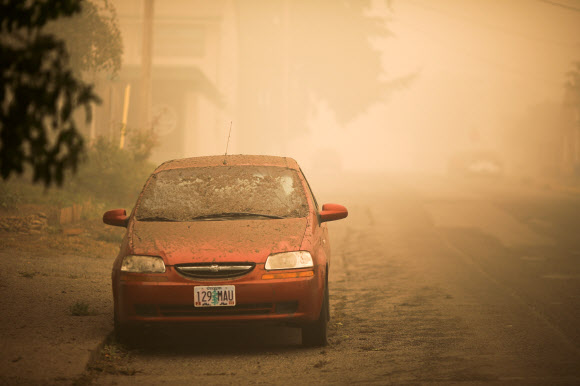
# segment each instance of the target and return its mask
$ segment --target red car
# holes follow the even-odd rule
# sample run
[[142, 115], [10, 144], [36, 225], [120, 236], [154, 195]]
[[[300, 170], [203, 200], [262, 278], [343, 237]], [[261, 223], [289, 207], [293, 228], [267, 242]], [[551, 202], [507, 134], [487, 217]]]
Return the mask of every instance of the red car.
[[115, 333], [121, 341], [143, 326], [165, 323], [272, 322], [301, 327], [303, 345], [319, 346], [327, 344], [326, 330], [329, 317], [328, 278], [330, 252], [326, 222], [348, 217], [347, 208], [336, 204], [326, 204], [320, 209], [303, 174], [295, 160], [283, 157], [234, 155], [189, 158], [169, 161], [159, 166], [148, 179], [129, 217], [123, 208], [104, 213], [103, 221], [108, 224], [127, 228], [112, 274]]

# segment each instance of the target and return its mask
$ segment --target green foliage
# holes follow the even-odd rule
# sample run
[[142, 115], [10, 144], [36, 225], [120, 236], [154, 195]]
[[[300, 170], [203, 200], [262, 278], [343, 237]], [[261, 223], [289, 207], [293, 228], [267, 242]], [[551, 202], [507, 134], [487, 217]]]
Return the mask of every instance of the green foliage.
[[21, 2], [3, 0], [0, 4], [0, 97], [0, 175], [5, 180], [13, 173], [22, 174], [26, 165], [31, 165], [34, 182], [42, 181], [47, 187], [53, 183], [62, 184], [66, 169], [75, 171], [84, 147], [84, 143], [72, 114], [79, 108], [84, 108], [87, 121], [91, 118], [90, 112], [91, 103], [100, 102], [92, 88], [74, 75], [69, 66], [68, 55], [64, 42], [41, 30], [47, 22], [76, 14], [80, 11], [81, 0], [41, 0]]
[[78, 172], [67, 183], [64, 189], [85, 197], [93, 197], [96, 201], [106, 203], [110, 206], [131, 207], [134, 203], [144, 183], [153, 170], [155, 165], [147, 161], [153, 148], [156, 143], [153, 137], [140, 132], [129, 132], [127, 149], [119, 149], [118, 141], [113, 141], [103, 138], [98, 138], [88, 151], [87, 161], [80, 166]]
[[120, 228], [115, 228], [111, 227], [105, 229], [112, 229], [112, 231], [101, 232], [96, 235], [95, 240], [100, 241], [111, 243], [118, 245], [120, 245], [123, 239], [124, 235], [124, 233], [120, 232], [115, 232], [115, 231]]
[[19, 194], [13, 189], [4, 182], [0, 182], [0, 207], [6, 209], [10, 209], [15, 208], [21, 202], [21, 198]]
[[136, 130], [134, 129], [127, 132], [128, 142], [127, 149], [131, 154], [135, 161], [139, 162], [148, 160], [152, 153], [153, 149], [159, 145], [158, 136], [153, 129], [143, 130]]
[[112, 3], [108, 0], [92, 0], [83, 2], [81, 12], [72, 17], [56, 21], [48, 24], [44, 31], [55, 34], [58, 38], [64, 40], [70, 55], [70, 64], [74, 71], [79, 73], [86, 72], [107, 72], [115, 75], [120, 70], [123, 51], [121, 35], [118, 25], [116, 11]]
[[4, 208], [11, 209], [18, 208], [18, 206], [31, 204], [39, 206], [52, 206], [57, 208], [70, 206], [75, 203], [84, 203], [89, 197], [81, 197], [74, 192], [60, 188], [48, 188], [34, 184], [31, 184], [28, 178], [23, 177], [21, 178], [12, 178], [7, 181], [0, 181], [0, 205]]
[[90, 310], [89, 304], [85, 302], [78, 301], [75, 303], [69, 308], [71, 315], [76, 316], [86, 316], [95, 315], [95, 313], [94, 312]]
[[[130, 366], [130, 356], [127, 348], [123, 345], [113, 340], [111, 335], [97, 357], [89, 364], [88, 369], [91, 372], [118, 375], [127, 375], [131, 376], [136, 374], [136, 370]], [[89, 382], [87, 383], [91, 384], [93, 383]]]
[[[135, 201], [144, 183], [156, 166], [147, 160], [157, 143], [156, 137], [149, 131], [132, 131], [128, 132], [127, 149], [119, 150], [118, 139], [110, 140], [101, 137], [89, 148], [84, 162], [80, 164], [78, 171], [74, 175], [68, 176], [64, 184], [60, 187], [47, 188], [31, 184], [26, 178], [15, 178], [8, 181], [0, 181], [0, 206], [4, 208], [15, 208], [19, 205], [33, 204], [42, 206], [67, 207], [76, 204], [83, 204], [83, 218], [97, 218], [103, 215], [104, 210], [116, 207], [131, 208]], [[118, 236], [110, 236], [117, 241]]]
[[18, 272], [21, 277], [29, 278], [31, 279], [35, 277], [38, 273], [38, 272], [20, 271]]

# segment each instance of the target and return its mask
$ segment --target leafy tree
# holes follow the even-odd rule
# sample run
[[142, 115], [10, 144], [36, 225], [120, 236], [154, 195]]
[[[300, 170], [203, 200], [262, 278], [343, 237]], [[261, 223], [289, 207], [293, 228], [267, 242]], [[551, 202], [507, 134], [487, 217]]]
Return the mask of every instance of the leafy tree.
[[[65, 170], [75, 171], [84, 149], [84, 144], [73, 115], [78, 108], [84, 109], [87, 121], [91, 120], [90, 105], [100, 101], [92, 86], [83, 82], [78, 74], [73, 73], [65, 42], [45, 30], [47, 23], [65, 19], [79, 14], [85, 6], [89, 15], [96, 15], [94, 6], [81, 0], [49, 0], [21, 1], [0, 0], [0, 176], [6, 180], [12, 173], [23, 174], [26, 164], [32, 167], [34, 182], [43, 182], [47, 187], [53, 183], [62, 184]], [[119, 62], [101, 51], [106, 44], [85, 44], [85, 54], [79, 54], [78, 70], [89, 69], [117, 69]]]
[[70, 18], [62, 18], [47, 24], [45, 31], [53, 34], [65, 41], [70, 56], [69, 61], [71, 68], [78, 73], [92, 73], [103, 72], [114, 74], [120, 70], [123, 51], [123, 46], [115, 8], [109, 0], [92, 0], [83, 2], [81, 12]]
[[351, 0], [343, 1], [325, 0], [293, 2], [292, 34], [290, 41], [292, 56], [293, 76], [299, 81], [295, 83], [298, 92], [294, 101], [308, 101], [308, 93], [313, 92], [319, 97], [324, 98], [335, 111], [339, 120], [346, 122], [364, 111], [368, 106], [384, 97], [387, 87], [386, 83], [379, 80], [383, 71], [379, 51], [373, 47], [370, 38], [388, 36], [389, 32], [383, 19], [366, 14], [372, 1]]

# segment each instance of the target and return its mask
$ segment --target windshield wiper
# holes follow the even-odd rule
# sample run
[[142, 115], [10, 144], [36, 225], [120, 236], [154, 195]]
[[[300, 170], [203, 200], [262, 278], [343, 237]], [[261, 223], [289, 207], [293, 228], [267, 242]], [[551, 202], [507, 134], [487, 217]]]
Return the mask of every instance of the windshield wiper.
[[281, 219], [285, 218], [281, 216], [272, 215], [257, 213], [235, 212], [227, 212], [223, 213], [219, 213], [207, 215], [199, 216], [192, 218], [193, 221], [198, 220], [218, 219], [223, 218], [249, 217], [264, 217], [274, 219]]
[[138, 218], [139, 221], [148, 221], [167, 222], [176, 222], [180, 221], [175, 219], [159, 216], [151, 216], [153, 217]]

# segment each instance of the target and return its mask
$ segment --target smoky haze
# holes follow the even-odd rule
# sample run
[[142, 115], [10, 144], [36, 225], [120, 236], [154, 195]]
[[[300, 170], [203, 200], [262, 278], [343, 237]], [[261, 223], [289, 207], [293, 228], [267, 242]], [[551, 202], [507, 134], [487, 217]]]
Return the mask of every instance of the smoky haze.
[[[153, 156], [155, 162], [190, 156], [223, 154], [232, 124], [228, 153], [286, 155], [297, 159], [305, 170], [441, 172], [478, 154], [493, 160], [507, 173], [520, 175], [562, 172], [563, 131], [567, 123], [563, 107], [565, 74], [572, 69], [580, 44], [580, 9], [574, 1], [466, 1], [446, 0], [435, 3], [423, 0], [395, 1], [220, 1], [153, 1], [151, 119], [161, 141]], [[118, 103], [108, 108], [113, 122], [121, 120], [124, 84], [132, 83], [127, 127], [139, 127], [143, 112], [137, 102], [143, 85], [137, 81], [142, 73], [146, 1], [115, 1], [125, 49], [123, 66], [113, 98]]]
[[[92, 110], [93, 121], [83, 129], [87, 157], [75, 175], [67, 175], [62, 189], [45, 189], [14, 179], [0, 185], [0, 384], [377, 384], [580, 384], [580, 40], [580, 0], [90, 0], [97, 5], [114, 4], [123, 46], [122, 68], [114, 75], [75, 68], [95, 89], [103, 102]], [[162, 172], [143, 187], [155, 164], [184, 157], [231, 154], [266, 154], [292, 157], [301, 165], [317, 202], [282, 170], [268, 173], [207, 171], [191, 179], [201, 190], [191, 192], [186, 178], [178, 184], [165, 184]], [[86, 53], [118, 59], [117, 33], [104, 34], [86, 22], [60, 29]], [[187, 297], [211, 287], [236, 288], [238, 308], [197, 310]], [[194, 278], [179, 274], [173, 255], [188, 263], [226, 264], [242, 276]], [[311, 251], [312, 267], [301, 263], [277, 273], [267, 257], [294, 250], [301, 256]], [[301, 349], [313, 336], [328, 337], [329, 347]], [[130, 261], [144, 261], [142, 271], [119, 272], [119, 267]], [[114, 336], [134, 332], [136, 347], [121, 345]], [[26, 127], [33, 99], [16, 106]], [[305, 309], [314, 310], [312, 299], [321, 299], [319, 318], [307, 321]], [[292, 284], [319, 283], [315, 292], [290, 291]], [[262, 318], [292, 326], [250, 325]], [[224, 328], [228, 319], [240, 317], [249, 323]], [[169, 190], [157, 197], [148, 190], [158, 184]], [[15, 71], [27, 97], [26, 75]], [[124, 324], [122, 315], [138, 320], [144, 324]], [[171, 287], [182, 288], [177, 296], [168, 296]], [[284, 182], [274, 190], [268, 180]]]

